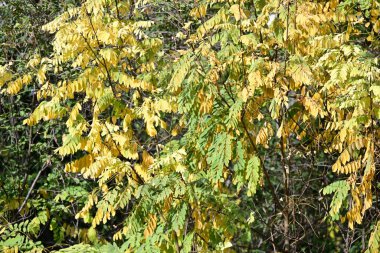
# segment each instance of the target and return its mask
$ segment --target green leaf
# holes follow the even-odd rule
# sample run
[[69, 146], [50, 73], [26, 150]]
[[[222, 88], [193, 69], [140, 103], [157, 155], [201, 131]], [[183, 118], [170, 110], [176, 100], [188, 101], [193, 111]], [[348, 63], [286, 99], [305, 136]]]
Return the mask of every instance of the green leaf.
[[246, 170], [246, 180], [248, 181], [247, 192], [247, 196], [251, 196], [255, 194], [260, 177], [260, 160], [257, 156], [253, 156], [248, 162]]
[[90, 241], [90, 242], [95, 243], [96, 243], [98, 239], [97, 236], [97, 232], [95, 228], [94, 227], [90, 227], [87, 232], [87, 236]]

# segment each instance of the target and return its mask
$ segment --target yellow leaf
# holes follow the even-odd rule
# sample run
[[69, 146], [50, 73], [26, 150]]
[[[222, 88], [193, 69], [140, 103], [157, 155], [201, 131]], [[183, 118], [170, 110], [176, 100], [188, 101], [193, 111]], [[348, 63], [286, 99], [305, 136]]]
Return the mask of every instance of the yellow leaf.
[[144, 237], [146, 238], [153, 234], [153, 233], [157, 226], [157, 219], [156, 215], [153, 214], [149, 214], [149, 218], [147, 226], [145, 230], [144, 231]]
[[248, 98], [248, 89], [245, 87], [244, 87], [241, 93], [241, 97], [244, 103], [245, 102], [246, 102]]
[[235, 4], [230, 7], [230, 11], [234, 16], [236, 21], [239, 21], [241, 19], [245, 19], [247, 18], [244, 12], [240, 6], [239, 4]]
[[148, 167], [154, 163], [154, 159], [148, 152], [144, 150], [142, 156], [143, 161], [142, 165], [147, 169], [150, 168]]

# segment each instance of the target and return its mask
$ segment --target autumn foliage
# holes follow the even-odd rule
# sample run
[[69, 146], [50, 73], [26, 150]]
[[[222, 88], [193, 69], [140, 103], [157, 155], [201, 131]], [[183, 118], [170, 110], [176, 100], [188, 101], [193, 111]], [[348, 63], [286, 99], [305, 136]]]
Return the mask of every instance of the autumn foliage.
[[[86, 195], [85, 204], [72, 219], [84, 224], [81, 228], [62, 224], [66, 229], [63, 233], [76, 239], [78, 244], [62, 252], [96, 252], [108, 247], [124, 252], [308, 252], [362, 251], [378, 252], [380, 240], [378, 222], [380, 86], [379, 52], [380, 2], [371, 0], [291, 1], [225, 1], [221, 0], [185, 1], [160, 1], [88, 0], [75, 7], [69, 8], [41, 29], [54, 35], [52, 54], [46, 57], [36, 54], [30, 59], [25, 73], [16, 73], [6, 64], [0, 68], [0, 84], [3, 96], [15, 95], [30, 85], [37, 85], [38, 107], [24, 119], [23, 124], [34, 126], [54, 119], [65, 125], [60, 145], [54, 152], [65, 160], [64, 171], [82, 180], [95, 180], [96, 184]], [[4, 240], [11, 238], [12, 226], [1, 221], [0, 230]], [[16, 252], [16, 246], [3, 245], [6, 252]], [[32, 233], [35, 223], [31, 228], [26, 225], [26, 233]], [[46, 221], [52, 218], [47, 210]]]

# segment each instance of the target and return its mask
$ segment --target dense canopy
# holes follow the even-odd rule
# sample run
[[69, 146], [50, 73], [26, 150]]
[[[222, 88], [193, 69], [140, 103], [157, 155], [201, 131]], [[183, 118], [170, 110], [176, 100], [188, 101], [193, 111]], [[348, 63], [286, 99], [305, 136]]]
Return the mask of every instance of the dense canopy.
[[5, 252], [287, 252], [380, 252], [379, 166], [380, 160], [380, 2], [376, 0], [273, 0], [170, 0], [3, 0], [0, 5], [0, 249]]

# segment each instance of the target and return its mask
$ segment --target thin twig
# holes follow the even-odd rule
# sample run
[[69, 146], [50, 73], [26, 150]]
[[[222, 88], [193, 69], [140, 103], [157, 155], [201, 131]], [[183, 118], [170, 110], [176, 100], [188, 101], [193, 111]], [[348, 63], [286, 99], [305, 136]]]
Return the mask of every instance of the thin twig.
[[51, 161], [49, 158], [44, 164], [43, 166], [36, 176], [25, 198], [22, 204], [19, 208], [17, 213], [19, 214], [26, 204], [32, 192], [37, 181], [41, 175], [43, 171], [51, 165]]

